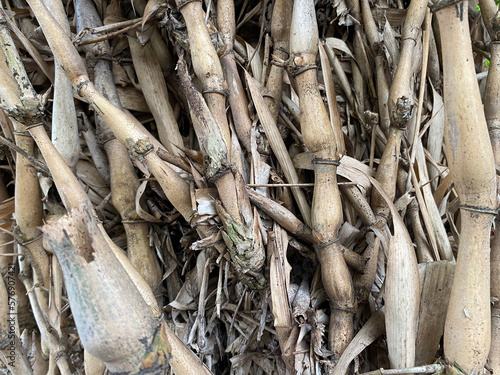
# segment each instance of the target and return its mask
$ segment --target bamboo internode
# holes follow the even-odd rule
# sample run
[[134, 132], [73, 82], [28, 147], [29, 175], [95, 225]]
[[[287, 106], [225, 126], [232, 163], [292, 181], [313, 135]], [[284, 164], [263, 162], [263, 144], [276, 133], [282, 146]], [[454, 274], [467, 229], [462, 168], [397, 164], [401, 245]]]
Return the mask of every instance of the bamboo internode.
[[179, 0], [167, 2], [156, 0], [3, 0], [0, 15], [0, 269], [0, 373], [19, 375], [46, 374], [274, 374], [395, 375], [425, 373], [472, 375], [500, 372], [500, 235], [498, 231], [499, 105], [500, 13], [497, 0], [463, 1], [340, 0], [331, 2], [307, 0]]

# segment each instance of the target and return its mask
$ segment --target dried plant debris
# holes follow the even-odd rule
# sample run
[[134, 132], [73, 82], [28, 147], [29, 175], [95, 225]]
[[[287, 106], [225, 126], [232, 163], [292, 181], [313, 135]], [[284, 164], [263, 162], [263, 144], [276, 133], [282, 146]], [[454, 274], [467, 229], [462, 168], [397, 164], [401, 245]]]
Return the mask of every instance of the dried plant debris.
[[0, 270], [0, 373], [18, 375], [45, 374], [357, 374], [386, 375], [427, 373], [480, 375], [500, 372], [500, 235], [497, 230], [500, 109], [500, 14], [497, 0], [464, 1], [336, 0], [251, 0], [177, 1], [140, 0], [0, 0]]

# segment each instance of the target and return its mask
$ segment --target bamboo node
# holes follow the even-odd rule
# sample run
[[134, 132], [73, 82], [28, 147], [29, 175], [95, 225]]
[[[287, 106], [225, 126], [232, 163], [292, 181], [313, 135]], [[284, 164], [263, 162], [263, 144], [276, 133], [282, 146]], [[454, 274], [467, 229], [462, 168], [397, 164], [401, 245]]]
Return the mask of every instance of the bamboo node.
[[341, 311], [352, 314], [356, 314], [357, 313], [357, 309], [353, 307], [343, 307], [339, 305], [333, 301], [329, 301], [330, 303], [330, 307], [335, 310]]
[[215, 182], [216, 181], [226, 174], [231, 172], [231, 169], [229, 168], [222, 168], [217, 171], [217, 172], [212, 174], [211, 176], [207, 176], [207, 182], [210, 184], [214, 184]]
[[316, 250], [318, 250], [326, 247], [339, 241], [340, 237], [337, 236], [337, 237], [331, 240], [325, 242], [314, 244], [311, 246]]
[[435, 1], [433, 6], [431, 7], [431, 11], [435, 13], [436, 12], [445, 7], [448, 6], [458, 3], [462, 2], [464, 0], [439, 0]]
[[320, 158], [315, 158], [312, 160], [312, 164], [315, 165], [330, 165], [339, 166], [340, 164], [340, 159], [336, 159]]
[[232, 49], [224, 48], [222, 52], [219, 56], [221, 59], [231, 54], [234, 55], [235, 53], [234, 49]]
[[490, 214], [496, 216], [498, 215], [499, 209], [497, 208], [484, 207], [478, 206], [464, 205], [460, 205], [459, 208], [462, 209], [472, 212], [486, 214]]
[[124, 224], [132, 224], [143, 223], [147, 222], [146, 220], [142, 219], [128, 219], [126, 220], [121, 220], [121, 223]]
[[201, 0], [182, 0], [177, 3], [177, 10], [180, 11], [182, 7], [183, 7], [189, 3], [194, 2], [201, 2]]
[[[287, 70], [288, 74], [294, 78], [300, 74], [308, 70], [313, 69], [317, 69], [317, 65], [315, 63], [303, 65], [304, 59], [300, 54], [292, 54], [289, 59], [283, 62], [283, 63]], [[277, 65], [279, 64], [274, 64]]]
[[30, 130], [32, 128], [42, 125], [44, 125], [43, 121], [42, 121], [26, 126], [25, 128], [26, 130]]
[[277, 51], [281, 51], [287, 54], [288, 55], [290, 54], [289, 50], [284, 48], [285, 47], [277, 46], [279, 47], [275, 47], [274, 50]]
[[13, 131], [13, 134], [17, 136], [24, 136], [29, 137], [32, 136], [28, 133], [30, 132], [25, 131]]
[[40, 231], [38, 235], [28, 239], [24, 238], [26, 237], [25, 235], [18, 226], [16, 226], [13, 231], [13, 235], [16, 242], [20, 245], [24, 247], [25, 247], [30, 244], [35, 242], [40, 239], [43, 235], [42, 231], [41, 233]]
[[106, 132], [99, 133], [97, 136], [97, 140], [101, 147], [105, 145], [108, 142], [117, 138], [115, 136], [111, 131], [104, 131]]
[[202, 94], [213, 93], [217, 93], [222, 95], [226, 97], [229, 97], [230, 91], [229, 93], [229, 89], [215, 89], [207, 88], [202, 91]]

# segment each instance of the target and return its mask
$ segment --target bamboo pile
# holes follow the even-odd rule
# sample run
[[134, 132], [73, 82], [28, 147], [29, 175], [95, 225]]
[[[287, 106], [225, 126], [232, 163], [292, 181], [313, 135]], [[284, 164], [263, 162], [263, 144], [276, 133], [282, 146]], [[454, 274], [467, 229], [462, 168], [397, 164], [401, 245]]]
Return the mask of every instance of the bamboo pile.
[[353, 374], [388, 375], [425, 373], [500, 374], [500, 233], [497, 228], [500, 158], [500, 13], [496, 0], [412, 0], [318, 0], [215, 0], [120, 0], [1, 0], [0, 21], [0, 266], [0, 373], [17, 375], [60, 374]]

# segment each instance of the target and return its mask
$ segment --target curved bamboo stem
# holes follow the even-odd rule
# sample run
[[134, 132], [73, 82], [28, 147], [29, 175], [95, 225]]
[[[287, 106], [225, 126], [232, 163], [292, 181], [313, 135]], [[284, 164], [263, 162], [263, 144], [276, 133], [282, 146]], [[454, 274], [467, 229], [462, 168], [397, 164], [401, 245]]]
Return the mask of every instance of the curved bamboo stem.
[[318, 35], [314, 2], [309, 0], [296, 0], [293, 9], [290, 46], [294, 66], [296, 70], [296, 80], [300, 99], [301, 119], [301, 129], [305, 145], [315, 154], [315, 162], [314, 166], [315, 182], [311, 215], [313, 234], [317, 243], [317, 253], [321, 266], [323, 285], [330, 300], [331, 312], [329, 331], [329, 344], [335, 358], [339, 358], [353, 337], [352, 317], [355, 306], [355, 299], [352, 281], [348, 268], [342, 255], [338, 239], [339, 230], [343, 220], [342, 207], [336, 174], [339, 158], [337, 142], [317, 86], [315, 60], [318, 49]]
[[467, 373], [482, 371], [490, 348], [491, 335], [490, 298], [490, 281], [489, 274], [483, 271], [490, 268], [490, 231], [493, 217], [492, 211], [497, 209], [495, 165], [475, 73], [469, 32], [467, 3], [462, 1], [435, 3], [435, 13], [439, 22], [443, 54], [444, 96], [446, 123], [445, 139], [446, 153], [450, 169], [461, 204], [461, 231], [456, 268], [445, 325], [444, 350], [447, 360], [458, 363]]

